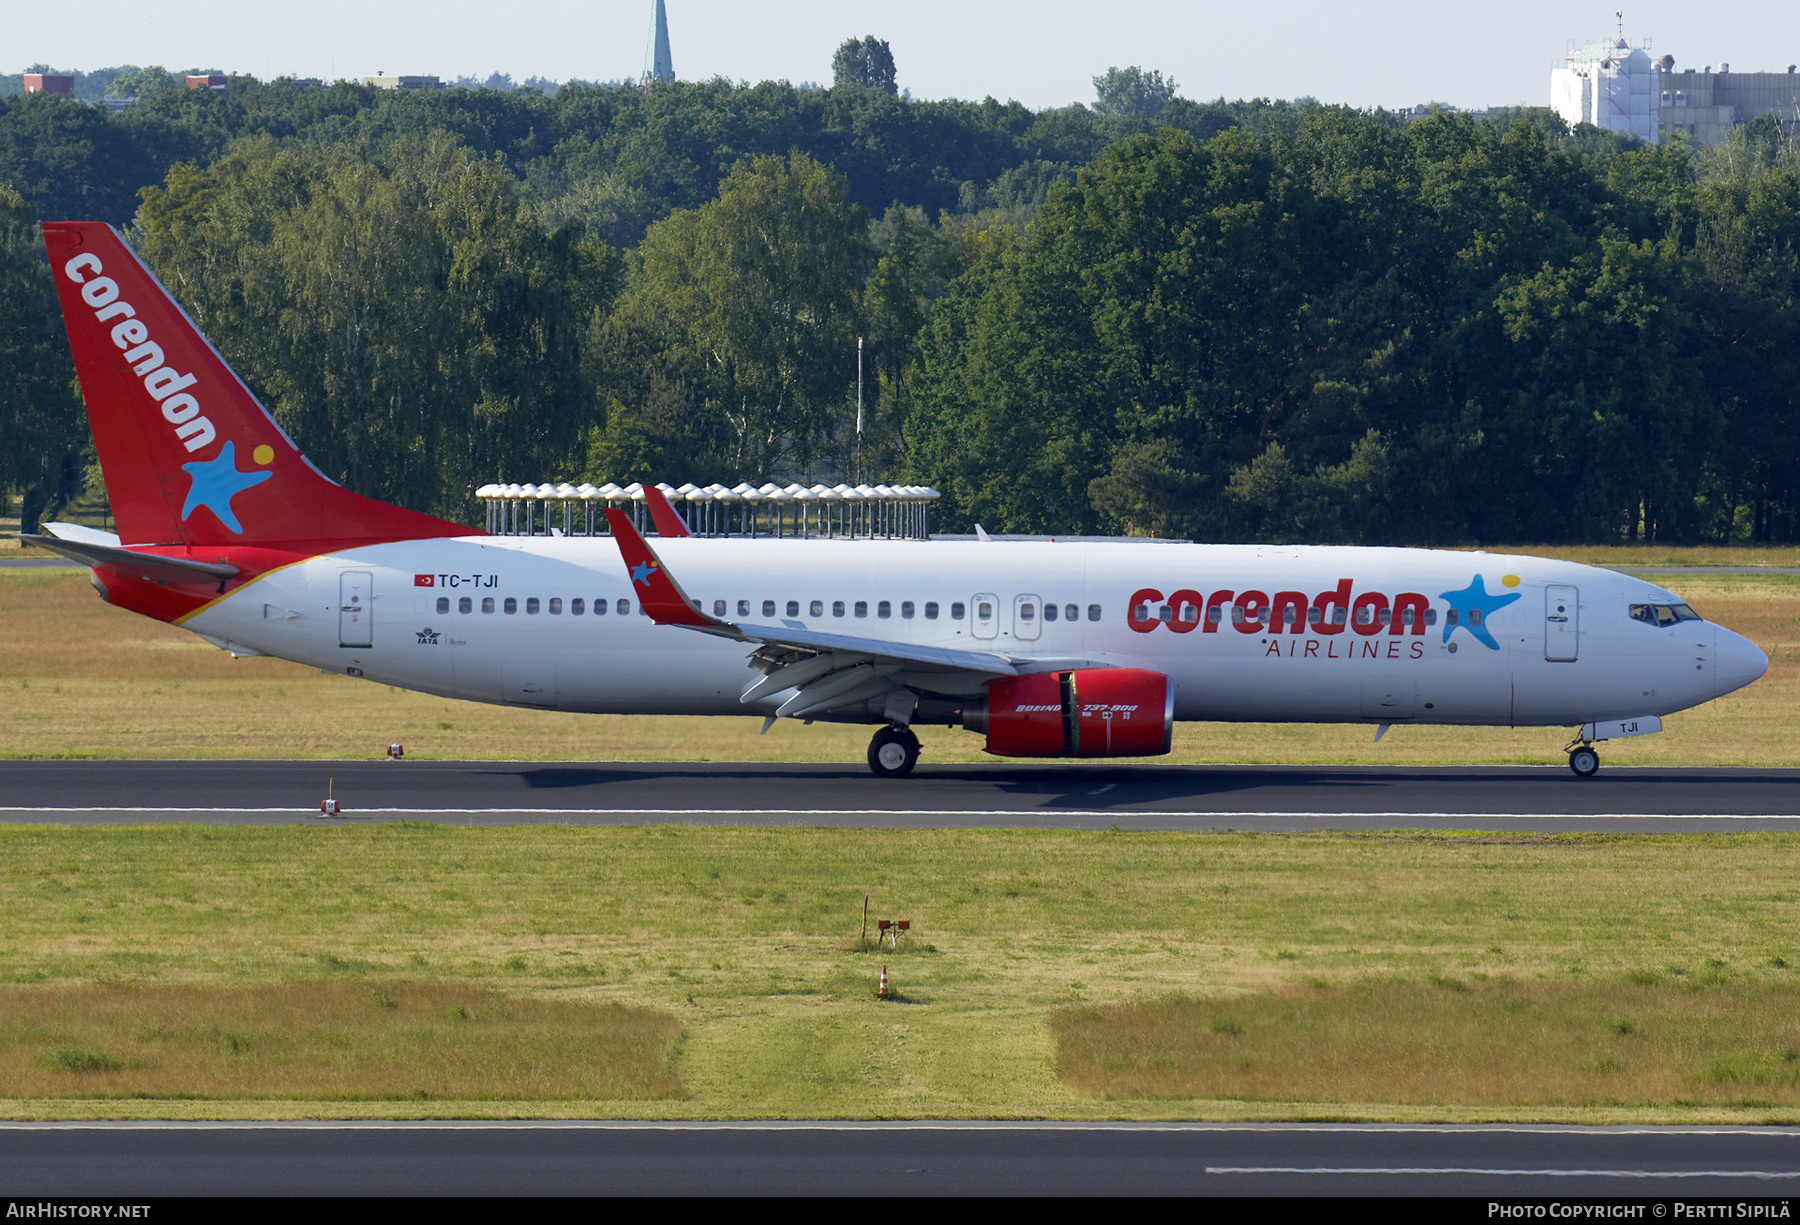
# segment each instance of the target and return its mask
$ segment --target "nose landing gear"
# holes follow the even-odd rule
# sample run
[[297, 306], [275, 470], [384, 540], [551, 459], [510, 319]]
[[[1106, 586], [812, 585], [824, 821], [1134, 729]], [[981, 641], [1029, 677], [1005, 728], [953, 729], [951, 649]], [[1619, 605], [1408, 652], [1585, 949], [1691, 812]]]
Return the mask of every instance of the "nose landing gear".
[[1569, 766], [1577, 777], [1585, 779], [1593, 777], [1598, 772], [1600, 761], [1597, 752], [1591, 744], [1578, 743], [1569, 746]]
[[908, 728], [889, 725], [876, 732], [869, 745], [867, 757], [870, 770], [879, 777], [901, 777], [907, 775], [916, 764], [920, 750], [920, 743], [916, 735]]

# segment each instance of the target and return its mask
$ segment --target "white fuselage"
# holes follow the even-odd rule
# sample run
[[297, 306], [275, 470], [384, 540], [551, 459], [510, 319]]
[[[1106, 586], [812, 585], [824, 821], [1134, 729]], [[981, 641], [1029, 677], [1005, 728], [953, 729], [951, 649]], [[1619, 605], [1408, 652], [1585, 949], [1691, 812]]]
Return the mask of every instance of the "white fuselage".
[[[1632, 604], [1679, 602], [1662, 588], [1606, 570], [1525, 556], [1402, 549], [1089, 542], [759, 540], [657, 539], [656, 548], [671, 572], [703, 608], [732, 620], [1039, 659], [1149, 668], [1174, 678], [1174, 715], [1181, 720], [1550, 725], [1664, 714], [1704, 702], [1760, 677], [1767, 658], [1738, 634], [1698, 619], [1661, 627], [1630, 618]], [[654, 622], [642, 615], [616, 544], [608, 537], [473, 537], [381, 544], [323, 556], [262, 576], [185, 620], [186, 627], [217, 643], [447, 697], [577, 711], [654, 714], [766, 714], [781, 703], [781, 693], [746, 707], [738, 696], [753, 679], [746, 645]], [[1312, 606], [1336, 590], [1363, 611], [1306, 610], [1233, 620], [1247, 593], [1298, 593]], [[980, 681], [920, 673], [903, 681], [948, 699], [981, 693]], [[1485, 605], [1476, 625], [1463, 605]]]

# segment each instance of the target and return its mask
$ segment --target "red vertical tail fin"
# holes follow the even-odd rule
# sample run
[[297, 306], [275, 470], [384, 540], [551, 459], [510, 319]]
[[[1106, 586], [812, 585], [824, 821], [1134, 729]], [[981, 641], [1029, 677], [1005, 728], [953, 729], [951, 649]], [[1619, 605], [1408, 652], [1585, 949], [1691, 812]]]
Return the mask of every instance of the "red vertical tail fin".
[[53, 222], [42, 225], [63, 316], [120, 538], [125, 544], [291, 544], [299, 547], [476, 534], [473, 529], [354, 494], [320, 474], [220, 356], [163, 286], [109, 225], [91, 222]]

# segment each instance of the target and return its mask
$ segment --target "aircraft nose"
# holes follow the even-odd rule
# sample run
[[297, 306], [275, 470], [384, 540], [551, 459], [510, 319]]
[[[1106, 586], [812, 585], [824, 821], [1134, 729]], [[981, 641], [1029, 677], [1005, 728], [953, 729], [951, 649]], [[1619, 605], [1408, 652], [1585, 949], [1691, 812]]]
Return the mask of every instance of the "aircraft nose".
[[1719, 694], [1729, 693], [1750, 684], [1764, 675], [1768, 667], [1768, 657], [1754, 642], [1722, 627], [1717, 627], [1715, 678]]

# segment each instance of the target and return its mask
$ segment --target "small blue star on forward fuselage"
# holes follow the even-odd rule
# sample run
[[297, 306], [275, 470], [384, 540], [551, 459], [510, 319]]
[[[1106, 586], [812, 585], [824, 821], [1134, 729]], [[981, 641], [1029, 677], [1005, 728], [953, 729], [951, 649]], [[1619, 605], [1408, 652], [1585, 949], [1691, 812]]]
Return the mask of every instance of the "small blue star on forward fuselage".
[[[1449, 603], [1452, 609], [1461, 611], [1461, 616], [1453, 623], [1447, 617], [1442, 641], [1447, 642], [1457, 628], [1465, 629], [1480, 642], [1492, 650], [1499, 650], [1499, 645], [1487, 628], [1487, 621], [1491, 614], [1522, 598], [1518, 592], [1499, 595], [1486, 592], [1484, 577], [1477, 573], [1468, 587], [1459, 591], [1442, 593], [1440, 597]], [[1479, 625], [1470, 623], [1469, 614], [1472, 610], [1481, 613]]]
[[191, 483], [182, 513], [182, 521], [186, 521], [197, 507], [206, 506], [229, 531], [240, 535], [243, 530], [231, 507], [231, 500], [238, 493], [269, 480], [274, 474], [268, 471], [241, 472], [235, 468], [235, 449], [233, 441], [226, 441], [220, 454], [213, 461], [199, 461], [182, 465], [183, 469], [190, 474]]
[[649, 576], [656, 571], [656, 567], [649, 563], [639, 563], [631, 568], [631, 572], [634, 583], [640, 583], [649, 586]]

